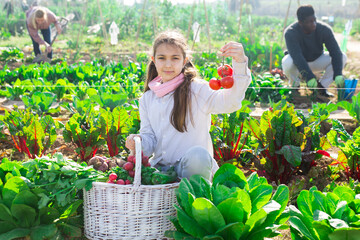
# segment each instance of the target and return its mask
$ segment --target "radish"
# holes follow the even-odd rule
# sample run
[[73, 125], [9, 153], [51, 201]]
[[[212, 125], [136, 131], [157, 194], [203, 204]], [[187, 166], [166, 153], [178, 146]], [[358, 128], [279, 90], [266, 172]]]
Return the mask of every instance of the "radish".
[[115, 181], [117, 178], [117, 174], [115, 173], [111, 173], [109, 176], [109, 180], [111, 181]]
[[134, 177], [135, 175], [135, 171], [131, 170], [129, 171], [128, 172], [130, 177]]
[[134, 164], [132, 162], [128, 162], [124, 164], [123, 169], [127, 170], [125, 171], [130, 171], [134, 169]]
[[120, 179], [115, 183], [121, 185], [125, 185], [125, 181], [122, 179]]
[[125, 181], [125, 185], [127, 185], [131, 184], [131, 181], [127, 179]]
[[143, 156], [142, 159], [142, 163], [145, 167], [148, 163], [149, 157], [147, 156]]
[[136, 160], [135, 155], [129, 155], [127, 159], [128, 162], [135, 163]]
[[105, 183], [112, 183], [113, 185], [114, 181], [109, 180]]

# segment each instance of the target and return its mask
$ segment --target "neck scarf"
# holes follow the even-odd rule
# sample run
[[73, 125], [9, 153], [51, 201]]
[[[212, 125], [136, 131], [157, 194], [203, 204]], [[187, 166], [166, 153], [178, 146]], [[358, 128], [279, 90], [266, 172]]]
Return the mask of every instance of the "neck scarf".
[[162, 83], [162, 77], [160, 76], [158, 76], [151, 81], [148, 86], [158, 97], [162, 97], [171, 92], [175, 90], [184, 80], [184, 75], [185, 74], [181, 73], [180, 74], [171, 80], [164, 83]]

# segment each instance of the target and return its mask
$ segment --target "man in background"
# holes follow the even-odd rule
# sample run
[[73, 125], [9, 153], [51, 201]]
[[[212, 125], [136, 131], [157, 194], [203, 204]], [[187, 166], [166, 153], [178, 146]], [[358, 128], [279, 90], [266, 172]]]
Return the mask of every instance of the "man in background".
[[[300, 87], [300, 79], [304, 79], [310, 89], [319, 88], [319, 94], [329, 98], [334, 95], [326, 90], [332, 82], [335, 81], [337, 88], [344, 88], [344, 79], [342, 72], [347, 59], [345, 54], [341, 51], [330, 26], [322, 22], [317, 22], [314, 10], [311, 5], [302, 5], [297, 10], [297, 15], [298, 21], [292, 24], [285, 29], [285, 39], [288, 52], [282, 60], [282, 67], [285, 74], [287, 76], [292, 87]], [[324, 72], [321, 77], [317, 80], [315, 74]], [[326, 48], [328, 52], [324, 52], [324, 44]]]

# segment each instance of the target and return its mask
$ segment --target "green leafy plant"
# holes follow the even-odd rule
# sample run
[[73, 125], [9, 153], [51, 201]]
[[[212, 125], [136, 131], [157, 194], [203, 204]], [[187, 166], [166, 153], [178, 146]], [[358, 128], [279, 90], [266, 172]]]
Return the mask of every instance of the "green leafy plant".
[[39, 117], [37, 114], [33, 114], [30, 110], [21, 110], [16, 108], [15, 110], [11, 112], [5, 111], [5, 115], [1, 119], [4, 123], [9, 131], [12, 139], [15, 146], [18, 151], [27, 154], [29, 158], [36, 158], [37, 156], [41, 156], [52, 146], [56, 139], [57, 135], [56, 130], [62, 128], [62, 122], [54, 121], [52, 117], [48, 115]]
[[76, 145], [77, 148], [75, 150], [79, 156], [82, 161], [86, 161], [93, 157], [96, 153], [99, 147], [105, 143], [103, 136], [105, 136], [105, 126], [103, 117], [100, 114], [100, 112], [94, 110], [94, 108], [90, 108], [87, 112], [83, 114], [75, 113], [69, 120], [66, 124], [63, 133], [63, 135], [65, 142], [71, 142]]
[[29, 109], [35, 113], [41, 116], [47, 113], [55, 113], [60, 111], [60, 109], [58, 108], [50, 108], [55, 101], [57, 96], [53, 93], [47, 92], [34, 92], [32, 96], [31, 97], [27, 96], [22, 96], [22, 100], [25, 106], [25, 108]]
[[6, 85], [6, 91], [2, 91], [2, 95], [5, 96], [11, 100], [19, 100], [28, 93], [32, 86], [32, 82], [30, 80], [26, 80], [22, 81], [19, 79], [17, 79], [14, 83], [10, 85]]
[[119, 153], [119, 146], [122, 145], [122, 149], [125, 149], [125, 137], [129, 134], [129, 130], [131, 126], [132, 121], [126, 109], [122, 107], [118, 106], [111, 111], [107, 108], [106, 110], [102, 108], [100, 110], [101, 116], [103, 117], [105, 126], [105, 133], [104, 137], [105, 137], [109, 152], [109, 155], [112, 157]]
[[267, 183], [266, 179], [254, 173], [246, 179], [242, 171], [233, 165], [229, 164], [224, 164], [215, 174], [212, 185], [206, 180], [198, 175], [194, 175], [188, 180], [185, 178], [182, 179], [176, 193], [179, 205], [175, 205], [178, 217], [171, 219], [177, 231], [170, 231], [166, 232], [166, 236], [178, 240], [185, 239], [261, 239], [278, 235], [277, 229], [287, 228], [285, 223], [289, 216], [285, 211], [289, 198], [289, 191], [286, 185], [280, 185], [273, 195], [273, 187]]
[[282, 183], [288, 183], [295, 174], [306, 174], [315, 163], [315, 159], [319, 158], [315, 151], [322, 150], [322, 146], [326, 139], [320, 138], [319, 131], [319, 122], [307, 123], [306, 118], [299, 112], [294, 110], [294, 106], [282, 100], [263, 113], [260, 121], [251, 117], [246, 120], [246, 127], [251, 131], [252, 137], [256, 141], [251, 144], [255, 150], [253, 155], [259, 159], [255, 163], [259, 170], [258, 172], [269, 180]]
[[337, 159], [332, 159], [335, 161], [331, 164], [340, 166], [345, 173], [348, 178], [351, 177], [357, 180], [360, 180], [360, 126], [354, 131], [352, 136], [347, 132], [342, 124], [339, 120], [332, 119], [332, 129], [327, 133], [327, 137], [330, 143], [334, 146], [338, 147], [340, 150]]
[[357, 95], [352, 96], [351, 102], [345, 101], [341, 101], [337, 103], [338, 106], [346, 110], [349, 114], [356, 122], [358, 125], [360, 122], [360, 94], [355, 94]]
[[8, 62], [21, 61], [23, 59], [24, 55], [24, 54], [19, 48], [15, 47], [11, 47], [4, 50], [2, 50], [0, 57], [0, 61]]
[[303, 190], [299, 195], [297, 199], [297, 208], [291, 204], [290, 209], [290, 216], [289, 220], [292, 238], [293, 239], [330, 240], [357, 239], [360, 233], [360, 216], [359, 218], [360, 201], [359, 197], [351, 188], [343, 186], [338, 186], [333, 191], [324, 193], [318, 191], [316, 187], [313, 187], [309, 190]]
[[71, 222], [76, 214], [78, 207], [82, 204], [82, 200], [73, 200], [71, 204], [66, 208], [62, 209], [52, 206], [44, 204], [43, 198], [49, 193], [43, 189], [34, 187], [30, 180], [23, 176], [27, 169], [18, 164], [11, 162], [3, 158], [3, 162], [0, 166], [0, 239], [6, 239], [10, 240], [14, 239], [23, 238], [33, 240], [46, 238], [50, 239], [69, 238], [81, 237], [81, 231], [80, 226], [74, 226]]
[[214, 150], [214, 157], [217, 162], [221, 165], [227, 162], [232, 161], [236, 163], [242, 163], [241, 157], [242, 151], [247, 142], [248, 136], [244, 128], [244, 121], [249, 115], [250, 109], [246, 106], [250, 103], [245, 101], [242, 104], [242, 108], [236, 112], [229, 114], [224, 114], [212, 115], [212, 124], [210, 132], [212, 139]]

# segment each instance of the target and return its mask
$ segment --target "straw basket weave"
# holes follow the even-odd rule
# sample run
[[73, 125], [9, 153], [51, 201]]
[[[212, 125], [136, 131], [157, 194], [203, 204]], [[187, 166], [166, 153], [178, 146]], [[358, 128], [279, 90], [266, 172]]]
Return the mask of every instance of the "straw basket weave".
[[178, 187], [179, 183], [156, 185], [141, 185], [141, 145], [140, 138], [135, 138], [136, 148], [136, 158], [134, 184], [130, 185], [119, 185], [106, 183], [94, 182], [92, 189], [88, 191], [84, 190], [84, 220], [85, 236], [90, 239], [100, 239], [104, 240], [111, 239], [139, 239], [143, 240], [148, 239], [164, 239], [164, 235], [165, 231], [174, 229], [172, 223], [168, 220], [168, 216], [175, 216], [176, 212], [174, 205], [176, 201], [175, 189]]

